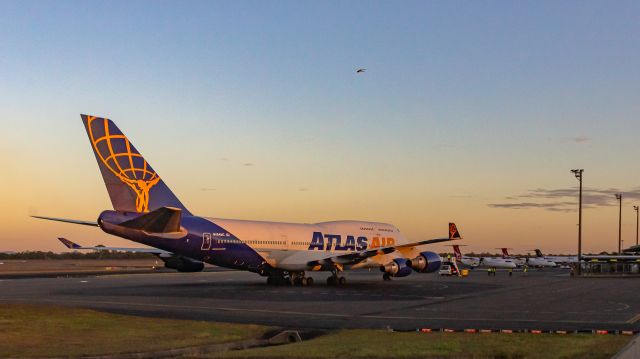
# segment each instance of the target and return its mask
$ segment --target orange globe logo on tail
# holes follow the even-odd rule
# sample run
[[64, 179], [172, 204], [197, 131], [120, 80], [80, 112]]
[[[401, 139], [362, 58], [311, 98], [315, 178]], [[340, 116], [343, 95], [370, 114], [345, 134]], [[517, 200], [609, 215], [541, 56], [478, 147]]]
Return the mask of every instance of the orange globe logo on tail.
[[[87, 116], [87, 127], [90, 141], [97, 156], [104, 166], [120, 180], [132, 189], [136, 195], [136, 210], [139, 212], [149, 212], [149, 190], [161, 180], [157, 174], [148, 164], [142, 156], [131, 144], [125, 135], [123, 135], [118, 129], [113, 130], [109, 128], [109, 120], [92, 116]], [[95, 120], [99, 122], [94, 124]]]

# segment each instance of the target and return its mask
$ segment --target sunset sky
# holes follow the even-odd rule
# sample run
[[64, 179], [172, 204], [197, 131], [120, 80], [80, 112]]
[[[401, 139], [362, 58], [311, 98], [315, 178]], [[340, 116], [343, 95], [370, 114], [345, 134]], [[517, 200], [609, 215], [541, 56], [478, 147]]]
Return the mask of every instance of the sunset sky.
[[577, 252], [577, 182], [569, 169], [585, 168], [584, 249], [593, 252], [617, 250], [618, 210], [614, 193], [623, 192], [623, 239], [626, 246], [635, 242], [636, 216], [632, 207], [640, 202], [640, 1], [217, 1], [1, 1], [0, 6], [0, 184], [0, 251], [64, 250], [55, 237], [63, 236], [79, 243], [130, 246], [137, 244], [102, 233], [99, 229], [30, 219], [29, 214], [91, 220], [111, 205], [79, 116], [83, 113], [112, 118], [188, 208], [196, 214], [216, 217], [309, 223], [340, 219], [370, 220], [392, 223], [411, 239], [420, 240], [446, 235], [449, 220], [458, 223], [468, 250], [477, 252], [506, 246], [521, 254], [536, 247], [550, 253]]

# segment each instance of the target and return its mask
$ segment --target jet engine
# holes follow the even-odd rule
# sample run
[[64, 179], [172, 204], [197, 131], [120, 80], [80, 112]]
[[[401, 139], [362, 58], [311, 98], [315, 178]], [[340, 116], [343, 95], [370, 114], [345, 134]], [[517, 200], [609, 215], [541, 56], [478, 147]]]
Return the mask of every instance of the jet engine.
[[423, 273], [428, 273], [435, 272], [439, 270], [441, 265], [441, 260], [440, 256], [436, 253], [432, 252], [421, 252], [418, 256], [414, 258], [407, 261], [407, 266], [418, 272]]
[[382, 266], [380, 266], [380, 270], [387, 275], [393, 277], [405, 277], [411, 273], [411, 268], [408, 264], [409, 260], [402, 258], [397, 258], [386, 264]]
[[177, 270], [179, 272], [198, 272], [204, 270], [204, 263], [202, 262], [185, 257], [179, 256], [173, 256], [168, 258], [161, 258], [165, 263], [165, 267], [168, 268]]

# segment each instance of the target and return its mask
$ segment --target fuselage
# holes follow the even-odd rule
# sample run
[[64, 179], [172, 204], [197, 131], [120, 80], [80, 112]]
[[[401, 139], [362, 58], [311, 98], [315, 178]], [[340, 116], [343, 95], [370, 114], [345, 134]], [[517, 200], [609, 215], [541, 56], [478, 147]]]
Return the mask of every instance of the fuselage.
[[482, 257], [480, 261], [479, 267], [492, 268], [503, 268], [512, 269], [517, 267], [516, 263], [513, 260], [504, 258], [486, 257]]
[[472, 268], [476, 267], [480, 265], [480, 260], [479, 258], [464, 256], [462, 256], [457, 259], [457, 260], [465, 266], [471, 267]]
[[556, 267], [557, 263], [548, 259], [544, 258], [536, 257], [531, 257], [527, 259], [526, 263], [528, 266], [535, 267]]
[[553, 262], [557, 264], [566, 264], [575, 263], [579, 262], [577, 256], [545, 256], [541, 257], [535, 257], [537, 258], [541, 258], [545, 260]]
[[[364, 221], [340, 221], [304, 224], [226, 219], [191, 216], [182, 216], [181, 225], [187, 234], [181, 238], [168, 238], [120, 229], [118, 224], [134, 218], [138, 214], [106, 211], [100, 215], [99, 223], [105, 232], [168, 251], [179, 254], [214, 265], [260, 273], [273, 268], [290, 271], [319, 270], [329, 270], [332, 263], [323, 264], [322, 259], [371, 249], [408, 243], [408, 241], [395, 226], [389, 224]], [[414, 248], [371, 257], [352, 265], [346, 260], [344, 266], [350, 268], [378, 267], [394, 258], [410, 258], [420, 252]]]

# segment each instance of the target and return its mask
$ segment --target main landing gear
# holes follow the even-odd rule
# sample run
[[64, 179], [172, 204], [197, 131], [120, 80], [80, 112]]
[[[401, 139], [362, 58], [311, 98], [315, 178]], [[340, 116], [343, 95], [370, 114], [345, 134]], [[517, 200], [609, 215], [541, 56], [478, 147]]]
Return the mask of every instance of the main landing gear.
[[342, 276], [333, 275], [327, 278], [327, 284], [331, 286], [342, 286], [346, 284], [346, 278]]
[[297, 286], [312, 286], [314, 283], [314, 279], [311, 277], [305, 277], [305, 273], [303, 272], [299, 272], [295, 273], [291, 273], [290, 275], [290, 279], [292, 283], [292, 285]]
[[267, 285], [282, 285], [287, 286], [291, 285], [296, 286], [312, 286], [314, 283], [314, 279], [311, 277], [305, 277], [305, 272], [295, 272], [293, 273], [283, 273], [278, 275], [274, 275], [268, 276], [267, 281]]
[[386, 273], [383, 273], [383, 280], [386, 281], [391, 281], [391, 277], [390, 274]]
[[341, 286], [346, 285], [346, 278], [342, 276], [339, 275], [339, 271], [337, 268], [333, 268], [331, 272], [333, 272], [331, 276], [327, 278], [327, 284], [330, 286]]

